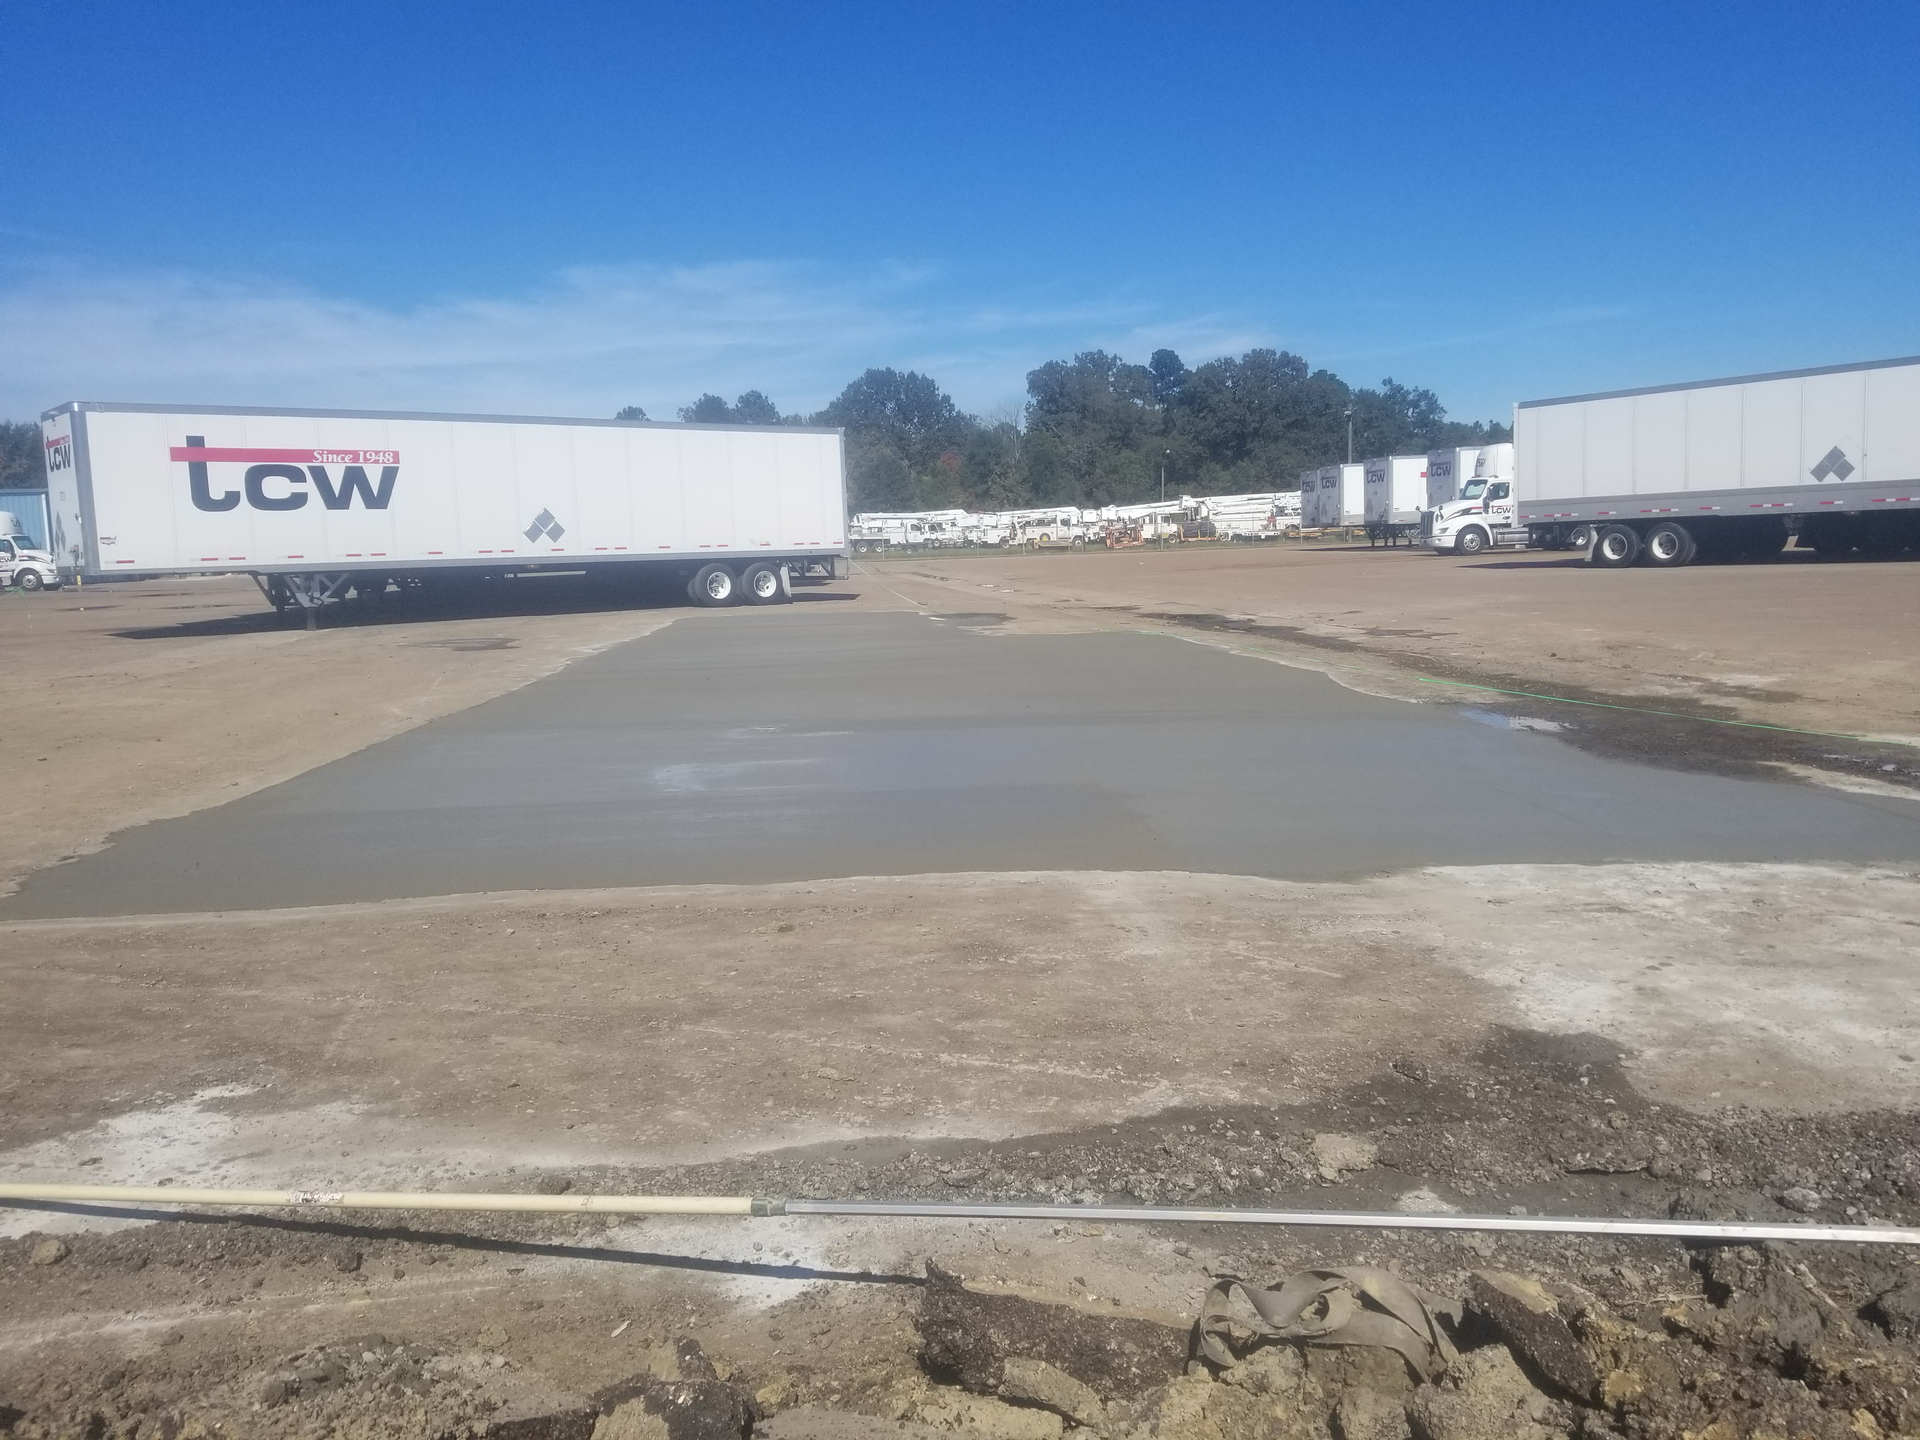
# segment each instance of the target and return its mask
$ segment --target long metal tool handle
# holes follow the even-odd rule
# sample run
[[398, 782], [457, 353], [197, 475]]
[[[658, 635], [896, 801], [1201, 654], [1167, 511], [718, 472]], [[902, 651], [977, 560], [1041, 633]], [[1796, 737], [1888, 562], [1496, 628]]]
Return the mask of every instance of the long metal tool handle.
[[1920, 1228], [1863, 1225], [1726, 1223], [1675, 1220], [1529, 1215], [1409, 1214], [1379, 1212], [1303, 1211], [1076, 1205], [1005, 1205], [952, 1202], [823, 1201], [786, 1200], [785, 1214], [946, 1218], [1229, 1224], [1381, 1230], [1430, 1230], [1660, 1237], [1745, 1242], [1774, 1240], [1920, 1245]]
[[779, 1213], [779, 1202], [749, 1197], [574, 1195], [300, 1190], [257, 1190], [185, 1187], [0, 1183], [0, 1202], [19, 1200], [106, 1204], [151, 1203], [237, 1207], [272, 1207], [511, 1212], [750, 1216]]
[[722, 1196], [525, 1195], [485, 1193], [205, 1189], [179, 1187], [0, 1183], [0, 1200], [110, 1204], [169, 1204], [238, 1207], [739, 1216], [814, 1215], [818, 1216], [1248, 1225], [1377, 1230], [1430, 1230], [1668, 1238], [1735, 1242], [1788, 1241], [1920, 1246], [1920, 1228], [1857, 1224], [1760, 1223], [1532, 1215], [1410, 1214], [1387, 1212], [1305, 1211], [1043, 1204], [1039, 1205], [780, 1199]]

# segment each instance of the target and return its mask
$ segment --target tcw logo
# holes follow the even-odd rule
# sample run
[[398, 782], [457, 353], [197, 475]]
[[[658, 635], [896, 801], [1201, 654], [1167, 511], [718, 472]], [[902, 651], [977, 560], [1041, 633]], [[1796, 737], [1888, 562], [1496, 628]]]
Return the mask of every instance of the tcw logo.
[[[191, 500], [199, 510], [214, 512], [232, 511], [241, 503], [242, 489], [213, 493], [208, 468], [210, 463], [247, 463], [241, 486], [249, 507], [265, 511], [290, 511], [305, 507], [310, 497], [309, 480], [325, 509], [349, 510], [357, 494], [366, 509], [388, 509], [398, 476], [399, 454], [391, 450], [275, 450], [208, 447], [203, 436], [186, 436], [186, 446], [170, 448], [170, 459], [187, 462]], [[341, 477], [336, 487], [327, 466], [341, 466]], [[368, 466], [379, 466], [379, 481], [369, 479]]]
[[69, 434], [46, 440], [46, 465], [49, 473], [72, 469], [73, 463], [72, 440]]

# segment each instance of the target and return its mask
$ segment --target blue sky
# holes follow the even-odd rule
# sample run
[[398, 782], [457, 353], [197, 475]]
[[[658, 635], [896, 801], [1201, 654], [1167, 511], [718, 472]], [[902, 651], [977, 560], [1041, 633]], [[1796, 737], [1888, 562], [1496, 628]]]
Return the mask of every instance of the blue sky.
[[1010, 414], [1033, 365], [1100, 346], [1139, 360], [1169, 344], [1191, 363], [1260, 343], [1294, 350], [1360, 384], [1391, 376], [1436, 389], [1456, 418], [1503, 417], [1517, 398], [1920, 353], [1920, 9], [1903, 3], [1202, 5], [380, 5], [16, 4], [3, 12], [12, 64], [0, 93], [0, 162], [13, 203], [0, 207], [0, 416], [26, 416], [73, 398], [602, 414], [632, 402], [663, 418], [704, 390], [764, 389], [786, 409], [815, 409], [868, 364], [925, 369], [975, 411]]

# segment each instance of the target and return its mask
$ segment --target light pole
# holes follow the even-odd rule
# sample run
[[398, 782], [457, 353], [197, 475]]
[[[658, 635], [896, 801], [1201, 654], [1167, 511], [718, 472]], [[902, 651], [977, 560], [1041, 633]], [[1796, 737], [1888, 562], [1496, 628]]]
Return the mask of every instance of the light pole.
[[1353, 422], [1354, 410], [1350, 404], [1345, 410], [1345, 415], [1347, 422], [1347, 434], [1348, 464], [1353, 463]]
[[1163, 462], [1161, 468], [1161, 493], [1160, 498], [1163, 505], [1166, 498], [1166, 481], [1167, 465], [1171, 453], [1169, 448], [1163, 451]]

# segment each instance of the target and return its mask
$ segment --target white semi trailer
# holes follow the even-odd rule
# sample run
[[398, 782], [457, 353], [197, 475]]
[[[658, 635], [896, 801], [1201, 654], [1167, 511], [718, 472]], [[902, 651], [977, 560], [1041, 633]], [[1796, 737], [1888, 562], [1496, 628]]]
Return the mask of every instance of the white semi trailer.
[[1301, 511], [1300, 524], [1303, 529], [1317, 528], [1319, 524], [1319, 494], [1321, 467], [1301, 472], [1299, 479], [1300, 507]]
[[705, 605], [785, 602], [792, 582], [847, 574], [844, 445], [840, 430], [373, 412], [298, 411], [75, 402], [43, 415], [54, 551], [64, 569], [85, 575], [249, 572], [276, 607], [308, 610], [351, 593], [373, 600], [396, 584], [410, 588], [448, 579], [602, 567], [644, 567], [684, 583], [692, 600]]
[[1902, 359], [1521, 403], [1515, 407], [1515, 464], [1512, 482], [1491, 481], [1431, 513], [1429, 542], [1438, 551], [1473, 556], [1496, 544], [1587, 549], [1591, 563], [1604, 567], [1684, 565], [1696, 559], [1776, 555], [1795, 535], [1799, 546], [1827, 554], [1920, 547], [1920, 357]]
[[1364, 465], [1357, 462], [1324, 467], [1321, 471], [1317, 525], [1322, 528], [1348, 528], [1365, 524]]
[[1413, 537], [1421, 528], [1421, 513], [1426, 498], [1427, 458], [1424, 454], [1378, 457], [1364, 462], [1363, 496], [1365, 524], [1370, 540], [1391, 543]]

